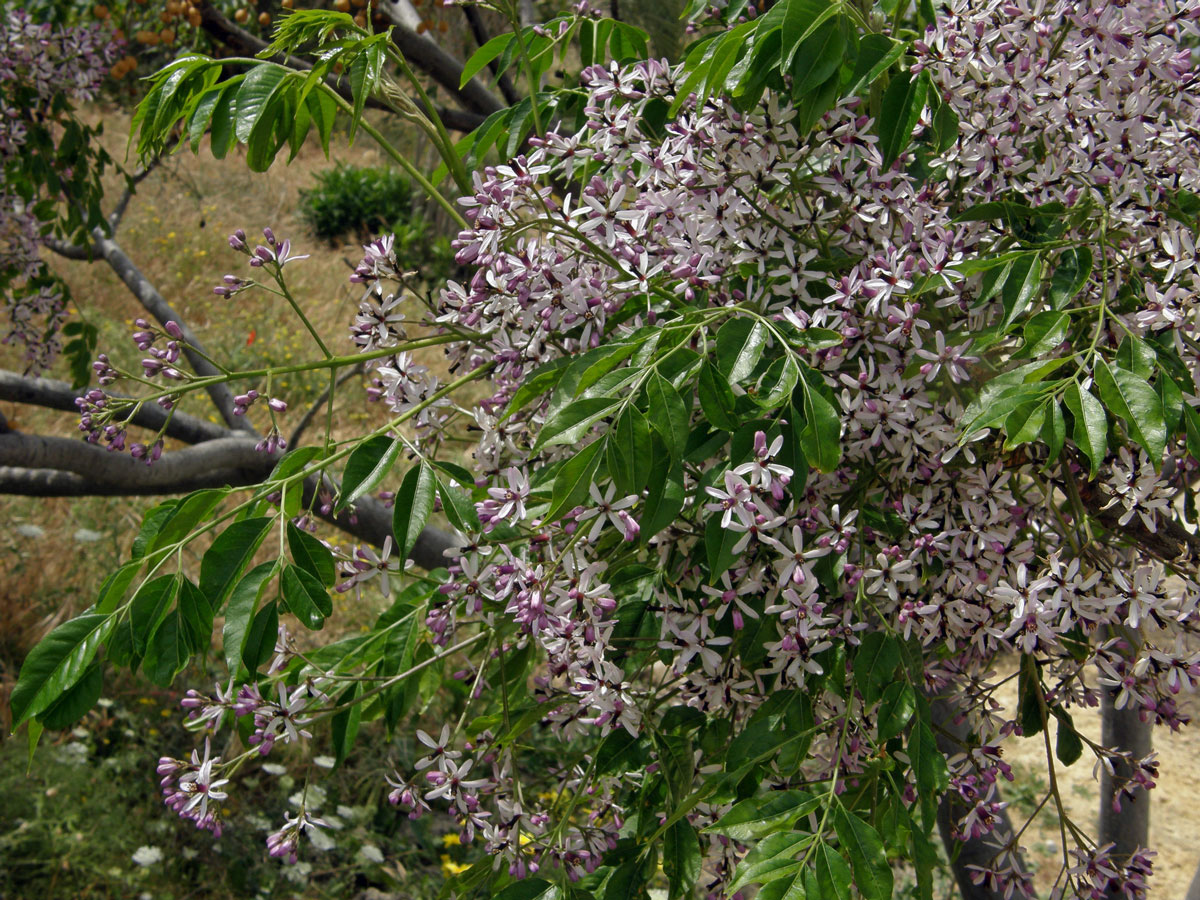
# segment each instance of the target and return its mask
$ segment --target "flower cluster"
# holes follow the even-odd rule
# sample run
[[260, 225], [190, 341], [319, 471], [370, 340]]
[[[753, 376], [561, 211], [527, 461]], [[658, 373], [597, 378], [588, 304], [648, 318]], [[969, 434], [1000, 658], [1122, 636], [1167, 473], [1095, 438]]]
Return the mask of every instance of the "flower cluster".
[[69, 118], [69, 101], [85, 102], [94, 98], [117, 51], [117, 44], [97, 27], [36, 24], [26, 10], [6, 7], [0, 33], [0, 166], [6, 170], [6, 188], [0, 192], [0, 279], [4, 286], [4, 307], [9, 329], [3, 340], [24, 348], [26, 367], [35, 372], [45, 369], [57, 357], [61, 344], [58, 334], [67, 317], [67, 298], [40, 258], [44, 239], [55, 227], [54, 203], [71, 196], [67, 184], [83, 177], [82, 160], [63, 159], [50, 162], [57, 172], [45, 185], [25, 180], [25, 157], [33, 133], [36, 147], [47, 130]]
[[[932, 790], [939, 773], [963, 810], [950, 829], [962, 841], [991, 834], [1005, 817], [1003, 741], [1098, 700], [1091, 672], [1121, 707], [1176, 728], [1187, 722], [1175, 699], [1200, 679], [1200, 654], [1193, 650], [1200, 574], [1093, 534], [1107, 520], [1154, 535], [1180, 527], [1173, 499], [1193, 470], [1181, 427], [1200, 379], [1196, 350], [1194, 238], [1180, 204], [1200, 196], [1200, 149], [1188, 130], [1200, 113], [1200, 87], [1189, 52], [1200, 15], [1194, 3], [953, 0], [916, 43], [912, 79], [930, 90], [914, 120], [914, 144], [891, 161], [864, 100], [843, 98], [813, 123], [771, 91], [751, 110], [719, 97], [684, 96], [684, 73], [656, 61], [586, 69], [585, 129], [533, 138], [531, 152], [476, 174], [455, 256], [469, 274], [441, 291], [434, 322], [407, 322], [402, 269], [388, 238], [369, 244], [351, 280], [366, 287], [348, 336], [373, 371], [369, 395], [415, 425], [411, 447], [431, 459], [456, 423], [468, 423], [479, 477], [476, 495], [453, 511], [466, 534], [430, 604], [420, 608], [432, 644], [448, 655], [466, 630], [490, 649], [462, 670], [472, 699], [499, 694], [524, 690], [532, 716], [556, 739], [606, 747], [546, 773], [547, 803], [521, 792], [512, 739], [485, 726], [416, 733], [423, 757], [388, 779], [391, 801], [416, 817], [438, 806], [516, 878], [556, 866], [579, 878], [618, 843], [630, 791], [640, 791], [638, 816], [668, 818], [667, 802], [644, 788], [646, 775], [668, 771], [689, 791], [703, 751], [661, 739], [661, 722], [721, 719], [738, 729], [762, 715], [812, 739], [805, 758], [768, 767], [766, 788], [799, 789], [827, 780], [838, 795], [893, 758], [905, 804]], [[196, 721], [254, 713], [256, 753], [301, 737], [325, 686], [316, 675], [266, 700], [253, 684], [197, 705]], [[929, 726], [910, 717], [881, 737], [899, 702], [892, 688], [954, 699], [964, 746], [940, 766], [915, 764]], [[1063, 869], [1081, 894], [1144, 896], [1150, 853], [1119, 862], [1082, 843]], [[340, 560], [343, 592], [376, 578], [387, 595], [400, 567], [389, 546]], [[451, 365], [487, 385], [455, 404], [415, 352], [444, 337]], [[1032, 874], [1010, 846], [974, 876], [1007, 896], [1032, 894]], [[1020, 658], [1025, 712], [1001, 704], [993, 668], [1002, 653]], [[746, 848], [713, 834], [704, 846], [721, 896]], [[1153, 787], [1157, 764], [1093, 747], [1101, 765], [1132, 767], [1124, 795]], [[276, 274], [294, 256], [271, 232], [254, 251], [239, 232], [230, 244]], [[299, 815], [272, 837], [272, 854], [294, 859], [300, 833], [320, 822]], [[687, 827], [708, 825], [728, 808], [720, 801], [691, 810]], [[771, 704], [793, 696], [808, 704], [798, 725]], [[637, 747], [639, 762], [605, 768], [624, 740]], [[652, 105], [679, 100], [679, 116], [655, 127]], [[506, 663], [538, 659], [527, 680], [509, 680]], [[1164, 420], [1144, 428], [1125, 395]], [[920, 652], [925, 669], [889, 683]], [[412, 339], [416, 325], [441, 329], [435, 339]], [[964, 389], [992, 380], [973, 404]], [[905, 754], [889, 743], [910, 730]]]

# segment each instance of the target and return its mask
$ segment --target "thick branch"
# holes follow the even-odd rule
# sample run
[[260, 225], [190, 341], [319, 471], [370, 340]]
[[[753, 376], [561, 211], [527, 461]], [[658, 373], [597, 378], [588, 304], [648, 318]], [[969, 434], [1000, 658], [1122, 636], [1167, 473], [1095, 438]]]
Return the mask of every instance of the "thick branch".
[[[219, 374], [218, 370], [202, 355], [203, 349], [197, 337], [179, 315], [137, 267], [113, 238], [107, 236], [98, 228], [93, 233], [96, 252], [102, 256], [130, 291], [150, 314], [162, 324], [174, 320], [182, 331], [186, 343], [184, 353], [193, 369], [198, 375], [207, 376]], [[206, 389], [226, 424], [232, 429], [245, 432], [253, 431], [246, 419], [234, 415], [233, 393], [226, 383], [215, 383]]]
[[[202, 8], [202, 26], [208, 34], [220, 43], [246, 56], [255, 56], [268, 46], [267, 42], [243, 30], [225, 16], [211, 3]], [[463, 67], [459, 64], [458, 75], [453, 77], [453, 85], [444, 85], [465, 106], [466, 110], [437, 107], [431, 113], [438, 115], [447, 128], [458, 131], [467, 132], [474, 130], [492, 110], [477, 107], [483, 98], [475, 95], [471, 83], [462, 91], [457, 91], [457, 82]], [[289, 56], [279, 56], [275, 60], [295, 69], [310, 69], [312, 64], [300, 58]], [[348, 100], [353, 100], [349, 86], [345, 81], [330, 78], [326, 80], [331, 87]], [[409, 56], [406, 52], [406, 57], [421, 69], [427, 70], [424, 56]], [[391, 109], [384, 104], [369, 100], [368, 105], [378, 108]], [[454, 62], [453, 58], [447, 56], [450, 62]]]
[[[972, 879], [972, 866], [989, 869], [1000, 854], [1013, 841], [1014, 831], [1006, 809], [998, 812], [993, 830], [985, 835], [961, 841], [952, 835], [953, 823], [961, 819], [970, 809], [955, 792], [949, 791], [942, 797], [938, 807], [937, 820], [941, 837], [963, 900], [1006, 900], [1004, 892], [992, 890], [986, 882], [975, 884]], [[954, 698], [936, 698], [930, 697], [931, 715], [939, 751], [948, 756], [961, 752], [970, 738], [970, 728]]]
[[[64, 382], [22, 375], [9, 371], [0, 370], [0, 400], [38, 406], [63, 411], [78, 412], [75, 400], [89, 389], [76, 390]], [[233, 433], [221, 425], [177, 411], [172, 416], [155, 404], [144, 404], [131, 418], [131, 424], [157, 432], [166, 426], [165, 435], [188, 444], [195, 444], [231, 436]]]
[[452, 94], [469, 110], [486, 116], [505, 108], [503, 103], [474, 78], [460, 89], [459, 85], [464, 65], [424, 35], [420, 35], [405, 23], [403, 4], [392, 0], [381, 0], [378, 9], [393, 26], [393, 41], [406, 59], [426, 73], [440, 85]]
[[[0, 493], [30, 496], [133, 496], [184, 493], [203, 488], [251, 486], [264, 480], [280, 457], [257, 452], [252, 438], [232, 435], [165, 454], [151, 467], [125, 454], [113, 453], [79, 440], [8, 432], [0, 434]], [[364, 497], [356, 501], [354, 511], [320, 517], [364, 542], [380, 547], [392, 533], [392, 510], [373, 498]], [[408, 557], [427, 571], [445, 565], [444, 551], [459, 544], [455, 535], [427, 526]], [[304, 504], [320, 509], [315, 499], [322, 488], [332, 494], [337, 490], [327, 478], [321, 484], [315, 475], [304, 482]]]
[[232, 436], [210, 441], [166, 454], [151, 467], [127, 454], [112, 452], [76, 439], [8, 432], [0, 435], [0, 465], [30, 469], [49, 469], [73, 473], [98, 483], [123, 487], [129, 492], [145, 492], [200, 477], [215, 469], [247, 470], [243, 484], [268, 474], [273, 462], [254, 450], [255, 443], [250, 437]]
[[[1134, 766], [1122, 760], [1114, 760], [1114, 771], [1111, 775], [1105, 766], [1101, 768], [1101, 776], [1098, 844], [1113, 843], [1112, 858], [1124, 864], [1135, 851], [1147, 847], [1149, 836], [1150, 814], [1150, 794], [1141, 787], [1136, 788], [1132, 797], [1122, 800], [1119, 811], [1114, 808], [1114, 800], [1118, 792], [1127, 785], [1134, 773]], [[1106, 748], [1131, 754], [1134, 759], [1145, 758], [1152, 751], [1152, 724], [1142, 720], [1138, 709], [1131, 706], [1124, 709], [1116, 709], [1117, 688], [1106, 688], [1101, 695], [1102, 711], [1101, 742]], [[1121, 892], [1115, 889], [1109, 896], [1121, 896]]]

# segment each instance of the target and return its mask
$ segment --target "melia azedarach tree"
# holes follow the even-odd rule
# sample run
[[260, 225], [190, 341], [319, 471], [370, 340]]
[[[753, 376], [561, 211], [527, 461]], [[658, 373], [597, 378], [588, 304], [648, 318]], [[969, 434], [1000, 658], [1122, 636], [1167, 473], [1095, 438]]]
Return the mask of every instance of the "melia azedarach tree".
[[[311, 71], [251, 60], [230, 78], [210, 59], [187, 55], [160, 71], [137, 117], [142, 152], [157, 152], [177, 127], [191, 144], [245, 142], [256, 169], [341, 115], [383, 141], [361, 114], [368, 97], [380, 98], [427, 130], [463, 193], [457, 260], [470, 271], [418, 315], [387, 236], [369, 245], [353, 277], [365, 290], [345, 357], [316, 336], [313, 368], [371, 367], [373, 395], [395, 415], [371, 434], [291, 450], [261, 486], [201, 491], [148, 513], [130, 559], [104, 583], [92, 608], [56, 629], [29, 655], [11, 699], [15, 724], [69, 721], [98, 697], [100, 661], [137, 668], [166, 684], [208, 646], [219, 615], [227, 670], [210, 696], [191, 692], [183, 704], [204, 745], [189, 759], [159, 760], [166, 804], [213, 832], [238, 770], [325, 727], [340, 761], [367, 720], [414, 732], [420, 749], [389, 774], [390, 800], [413, 816], [444, 816], [484, 853], [446, 887], [455, 896], [632, 898], [662, 879], [670, 897], [889, 898], [900, 875], [931, 896], [935, 827], [967, 856], [959, 883], [987, 897], [1034, 893], [1000, 795], [1005, 739], [1044, 741], [1049, 789], [1038, 805], [1059, 815], [1062, 859], [1053, 891], [1068, 896], [1144, 896], [1152, 853], [1112, 846], [1064, 810], [1054, 774], [1088, 752], [1110, 776], [1118, 806], [1154, 785], [1155, 759], [1079, 735], [1071, 712], [1110, 696], [1118, 709], [1177, 729], [1188, 721], [1176, 699], [1200, 674], [1191, 640], [1200, 585], [1191, 483], [1199, 455], [1194, 233], [1200, 208], [1200, 82], [1191, 59], [1200, 6], [1159, 0], [854, 4], [782, 0], [765, 11], [697, 9], [697, 39], [682, 66], [636, 60], [637, 35], [578, 6], [572, 14], [495, 39], [466, 68], [517, 67], [534, 93], [454, 146], [413, 77], [414, 102], [391, 77], [408, 69], [384, 40], [334, 12], [298, 12], [281, 20], [271, 52], [312, 55]], [[192, 391], [280, 370], [192, 375], [177, 362], [184, 340], [168, 326], [135, 335], [150, 353], [140, 373], [97, 364], [101, 382], [143, 385], [138, 402], [94, 390], [84, 415], [92, 439], [118, 446], [137, 402], [175, 407]], [[400, 468], [391, 543], [343, 559], [312, 534], [301, 483], [319, 472], [341, 487], [329, 506], [349, 506]], [[305, 318], [286, 276], [300, 258], [267, 227], [261, 244], [239, 232], [229, 242], [249, 266], [224, 278], [217, 304], [266, 288]], [[331, 615], [330, 588], [361, 590], [374, 579], [392, 601], [370, 631], [312, 649], [293, 635]], [[462, 535], [444, 568], [418, 575], [400, 565], [437, 507]], [[267, 841], [272, 854], [294, 860], [320, 819], [301, 807]], [[586, 65], [576, 88], [537, 90], [568, 44]], [[1017, 706], [998, 702], [999, 657], [1017, 659]], [[450, 716], [439, 729], [417, 717], [439, 691]], [[461, 213], [394, 149], [387, 149], [452, 216]], [[181, 558], [185, 544], [212, 537], [196, 573]], [[345, 101], [322, 78], [340, 63], [353, 92]], [[215, 756], [213, 734], [231, 728], [244, 746]], [[449, 354], [450, 376], [438, 380], [426, 354]], [[474, 163], [500, 137], [502, 165]], [[474, 469], [455, 464], [463, 438], [473, 445]]]

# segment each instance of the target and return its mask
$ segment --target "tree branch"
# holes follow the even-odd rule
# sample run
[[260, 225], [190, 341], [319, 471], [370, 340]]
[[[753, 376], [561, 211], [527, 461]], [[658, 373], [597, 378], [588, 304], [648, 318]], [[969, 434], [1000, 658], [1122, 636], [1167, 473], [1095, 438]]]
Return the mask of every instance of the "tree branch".
[[[30, 496], [133, 496], [184, 493], [203, 488], [251, 486], [267, 477], [281, 456], [256, 452], [253, 439], [234, 435], [165, 454], [150, 467], [126, 454], [114, 453], [78, 440], [8, 432], [0, 434], [0, 493]], [[364, 497], [355, 502], [354, 509], [319, 517], [358, 539], [380, 547], [392, 533], [392, 510], [373, 498]], [[419, 567], [430, 570], [446, 565], [445, 551], [462, 543], [454, 534], [426, 526], [409, 556]], [[329, 479], [312, 476], [304, 482], [304, 504], [319, 510], [318, 494], [323, 490], [333, 493], [337, 489]]]
[[[964, 816], [970, 809], [955, 792], [947, 791], [938, 804], [937, 821], [943, 844], [959, 889], [962, 900], [1007, 900], [1003, 891], [994, 891], [986, 882], [976, 885], [972, 879], [972, 865], [988, 869], [1012, 841], [1015, 833], [1006, 809], [998, 813], [993, 830], [981, 836], [962, 841], [952, 835], [953, 824]], [[938, 750], [948, 757], [960, 752], [970, 739], [970, 727], [955, 699], [930, 696], [931, 716]]]
[[[24, 375], [0, 369], [0, 400], [37, 406], [68, 412], [79, 413], [74, 400], [87, 392], [88, 388], [76, 390], [64, 382]], [[165, 435], [188, 444], [195, 444], [232, 436], [233, 432], [218, 424], [178, 411], [172, 415], [155, 404], [144, 404], [130, 419], [131, 424], [157, 432], [166, 427]]]
[[129, 492], [148, 493], [202, 477], [214, 470], [246, 471], [242, 484], [250, 483], [267, 475], [275, 462], [254, 449], [256, 441], [248, 437], [232, 436], [209, 441], [165, 454], [151, 466], [124, 453], [112, 452], [76, 439], [10, 432], [0, 434], [0, 465], [28, 469], [48, 469], [76, 474], [94, 482]]
[[396, 0], [381, 0], [378, 9], [393, 26], [393, 41], [407, 60], [422, 70], [453, 95], [468, 109], [485, 117], [506, 107], [503, 103], [474, 78], [460, 89], [459, 84], [464, 68], [463, 64], [427, 37], [420, 35], [406, 23], [402, 4]]

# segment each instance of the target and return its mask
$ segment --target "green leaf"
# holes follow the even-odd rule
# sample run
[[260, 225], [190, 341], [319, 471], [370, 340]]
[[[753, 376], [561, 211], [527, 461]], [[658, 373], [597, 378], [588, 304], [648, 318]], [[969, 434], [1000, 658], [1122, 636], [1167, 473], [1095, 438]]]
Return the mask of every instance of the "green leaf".
[[776, 691], [753, 713], [745, 727], [732, 741], [726, 757], [726, 771], [734, 771], [747, 761], [774, 757], [777, 768], [786, 775], [796, 771], [805, 758], [812, 739], [813, 716], [811, 703], [801, 691]]
[[1118, 349], [1115, 358], [1115, 362], [1118, 367], [1130, 372], [1140, 378], [1148, 381], [1157, 367], [1157, 357], [1155, 351], [1143, 340], [1135, 336], [1126, 334]]
[[193, 110], [188, 120], [188, 135], [192, 153], [198, 153], [203, 136], [209, 129], [212, 123], [215, 111], [223, 95], [228, 89], [228, 84], [221, 84], [209, 89], [203, 94]]
[[1070, 766], [1081, 757], [1083, 750], [1083, 743], [1073, 724], [1072, 718], [1068, 712], [1056, 705], [1051, 711], [1057, 720], [1055, 755], [1065, 766]]
[[353, 110], [348, 139], [353, 142], [357, 127], [361, 119], [367, 98], [373, 93], [379, 81], [382, 68], [384, 53], [382, 46], [375, 41], [364, 46], [355, 57], [349, 68], [349, 79], [353, 100]]
[[864, 635], [854, 658], [853, 669], [855, 681], [866, 703], [873, 703], [880, 695], [882, 686], [891, 682], [895, 671], [902, 661], [898, 641], [893, 637], [882, 632], [871, 632]]
[[710, 361], [706, 361], [701, 368], [698, 386], [698, 394], [702, 412], [714, 427], [727, 431], [733, 431], [737, 429], [739, 422], [734, 412], [735, 401], [727, 380]]
[[1058, 263], [1052, 276], [1049, 291], [1049, 304], [1053, 310], [1062, 310], [1070, 301], [1083, 288], [1091, 274], [1093, 263], [1092, 252], [1086, 247], [1072, 247], [1064, 250], [1059, 254]]
[[272, 523], [271, 517], [255, 517], [233, 523], [216, 538], [202, 559], [199, 585], [214, 609], [220, 611], [235, 582], [253, 557]]
[[544, 518], [544, 522], [552, 522], [588, 500], [589, 488], [592, 483], [601, 458], [600, 452], [605, 444], [605, 440], [597, 440], [588, 445], [564, 463], [557, 473], [553, 483], [550, 508]]
[[772, 792], [744, 800], [736, 804], [715, 823], [705, 828], [703, 832], [720, 834], [742, 842], [760, 839], [779, 832], [789, 830], [797, 820], [820, 807], [821, 799], [803, 791], [789, 790]]
[[357, 701], [362, 692], [362, 682], [356, 682], [339, 696], [339, 705], [350, 703], [349, 707], [334, 714], [331, 720], [331, 737], [335, 755], [335, 768], [340, 766], [346, 759], [359, 731], [363, 705]]
[[1162, 405], [1155, 391], [1145, 380], [1122, 368], [1111, 368], [1105, 360], [1097, 358], [1094, 375], [1101, 399], [1107, 408], [1125, 421], [1131, 437], [1144, 448], [1156, 469], [1161, 463], [1166, 444], [1166, 431]]
[[943, 153], [955, 145], [960, 133], [960, 121], [958, 115], [948, 103], [942, 103], [935, 114], [933, 120], [933, 146], [936, 153]]
[[178, 610], [172, 610], [163, 621], [161, 625], [148, 642], [144, 666], [144, 672], [153, 683], [161, 687], [168, 687], [173, 680], [187, 665], [190, 655], [184, 624]]
[[823, 472], [830, 472], [836, 469], [841, 460], [842, 449], [840, 441], [841, 421], [838, 411], [826, 396], [826, 389], [820, 375], [803, 366], [801, 385], [803, 392], [803, 414], [804, 424], [799, 433], [801, 448], [808, 463], [811, 467]]
[[787, 0], [781, 28], [783, 55], [781, 70], [788, 71], [792, 69], [794, 60], [803, 42], [807, 39], [828, 19], [839, 11], [839, 4], [828, 0]]
[[839, 806], [834, 817], [834, 825], [840, 844], [849, 856], [855, 883], [864, 900], [891, 900], [894, 884], [894, 880], [882, 839], [876, 829], [855, 815]]
[[652, 446], [650, 426], [644, 414], [631, 404], [616, 420], [607, 438], [607, 450], [606, 457], [609, 474], [616, 486], [619, 497], [634, 494], [640, 495], [648, 481], [652, 464]]
[[210, 649], [214, 619], [214, 612], [207, 599], [195, 584], [189, 578], [181, 578], [178, 599], [178, 610], [189, 652], [205, 654]]
[[277, 463], [268, 478], [269, 483], [282, 481], [303, 470], [309, 463], [324, 456], [326, 451], [322, 445], [312, 445], [291, 450]]
[[443, 509], [452, 526], [465, 534], [477, 534], [482, 530], [474, 503], [469, 494], [448, 481], [437, 479], [437, 490], [442, 502]]
[[319, 90], [314, 90], [305, 97], [304, 104], [313, 124], [317, 129], [324, 155], [329, 158], [330, 139], [338, 108], [337, 102], [323, 91]]
[[1006, 417], [1004, 426], [1007, 437], [1002, 448], [1007, 452], [1022, 444], [1032, 442], [1040, 436], [1045, 419], [1048, 401], [1021, 404]]
[[668, 879], [668, 895], [670, 900], [689, 895], [701, 874], [702, 855], [695, 829], [684, 819], [680, 819], [668, 828], [663, 838], [663, 869]]
[[768, 337], [768, 331], [762, 322], [745, 317], [736, 317], [726, 322], [719, 330], [716, 337], [716, 351], [717, 367], [730, 384], [737, 383], [749, 376], [761, 357]]
[[782, 878], [769, 882], [762, 887], [756, 896], [756, 900], [807, 900], [809, 893], [809, 882], [814, 889], [812, 900], [819, 900], [819, 896], [815, 892], [816, 886], [808, 870], [798, 871], [793, 879]]
[[70, 727], [92, 709], [101, 696], [103, 684], [102, 668], [100, 662], [93, 662], [76, 683], [55, 700], [38, 718], [38, 722], [30, 722], [31, 736], [33, 727], [38, 724], [54, 730], [60, 730]]
[[844, 61], [846, 50], [846, 43], [843, 21], [841, 17], [823, 22], [797, 49], [791, 68], [793, 78], [792, 97], [798, 99], [817, 89], [836, 73]]
[[815, 866], [814, 878], [819, 892], [808, 891], [809, 896], [818, 896], [823, 900], [851, 900], [851, 870], [841, 855], [826, 844], [818, 844], [813, 855]]
[[739, 532], [722, 526], [722, 513], [716, 512], [706, 521], [704, 539], [709, 572], [709, 583], [714, 584], [721, 575], [731, 567], [738, 557], [732, 549], [743, 535]]
[[264, 63], [249, 69], [237, 92], [235, 104], [236, 114], [234, 133], [239, 142], [246, 143], [273, 96], [287, 76], [287, 70], [273, 63]]
[[654, 370], [647, 379], [646, 386], [650, 425], [661, 437], [666, 448], [672, 459], [681, 459], [687, 443], [691, 420], [691, 410], [688, 403], [691, 399], [689, 387], [687, 402], [669, 381]]
[[297, 528], [289, 521], [286, 526], [286, 537], [289, 549], [295, 564], [316, 578], [327, 587], [332, 587], [337, 577], [334, 559], [328, 547], [314, 536]]
[[776, 359], [760, 378], [752, 394], [755, 403], [765, 410], [774, 410], [786, 404], [800, 378], [800, 369], [790, 354]]
[[277, 571], [278, 560], [259, 564], [242, 578], [232, 592], [228, 603], [222, 632], [225, 662], [231, 674], [236, 673], [242, 661], [252, 619], [259, 599], [265, 586]]
[[396, 555], [402, 561], [408, 558], [434, 508], [436, 483], [432, 470], [423, 459], [418, 466], [411, 469], [406, 473], [395, 499], [393, 522], [393, 531], [396, 543]]
[[214, 158], [223, 159], [236, 141], [237, 107], [237, 97], [245, 77], [239, 75], [225, 83], [213, 112], [210, 129], [210, 148]]
[[1190, 404], [1184, 404], [1182, 409], [1188, 453], [1196, 460], [1200, 460], [1200, 415]]
[[904, 681], [895, 681], [884, 688], [877, 712], [877, 726], [878, 740], [882, 744], [901, 733], [912, 718], [916, 710], [916, 695], [911, 685]]
[[387, 475], [403, 448], [403, 442], [385, 435], [377, 435], [360, 444], [350, 455], [347, 461], [343, 476], [340, 494], [336, 509], [341, 510], [374, 488]]
[[136, 557], [132, 560], [126, 563], [108, 576], [102, 584], [97, 596], [95, 603], [94, 611], [106, 614], [113, 612], [121, 603], [127, 590], [142, 567], [142, 560]]
[[492, 900], [559, 900], [561, 893], [558, 886], [538, 878], [530, 878], [513, 883], [493, 896]]
[[534, 445], [535, 451], [547, 446], [578, 443], [590, 430], [595, 423], [602, 419], [621, 403], [620, 399], [603, 397], [577, 399], [551, 417], [543, 426]]
[[1011, 262], [1012, 267], [1001, 291], [1001, 297], [1004, 313], [998, 327], [999, 333], [1005, 333], [1011, 324], [1029, 308], [1040, 289], [1043, 270], [1042, 258], [1039, 253], [1031, 253]]
[[[778, 882], [799, 869], [799, 863], [794, 856], [813, 841], [813, 835], [791, 832], [770, 833], [756, 844], [737, 866], [734, 879], [727, 890], [732, 894], [751, 884], [769, 884]], [[758, 897], [764, 896], [760, 890]]]
[[41, 713], [82, 677], [94, 658], [100, 645], [109, 635], [115, 622], [113, 617], [100, 614], [85, 614], [61, 624], [54, 629], [33, 648], [23, 662], [17, 682], [11, 693], [9, 702], [14, 730], [28, 719]]
[[460, 81], [460, 90], [480, 71], [503, 53], [516, 36], [514, 32], [505, 32], [490, 39], [471, 56], [464, 66]]
[[183, 540], [201, 521], [205, 520], [228, 493], [225, 489], [210, 489], [196, 492], [187, 496], [175, 506], [169, 518], [162, 525], [157, 534], [148, 544], [146, 553], [149, 554], [163, 547]]
[[1155, 385], [1158, 396], [1164, 412], [1165, 427], [1169, 436], [1175, 434], [1180, 426], [1184, 402], [1182, 392], [1171, 376], [1164, 370], [1160, 375]]
[[885, 72], [902, 58], [909, 45], [878, 33], [863, 35], [859, 44], [859, 52], [849, 84], [844, 92], [844, 96], [856, 95], [865, 88], [869, 87]]
[[1064, 417], [1058, 402], [1052, 399], [1047, 402], [1045, 422], [1042, 428], [1041, 437], [1048, 449], [1047, 468], [1057, 460], [1065, 443], [1066, 434]]
[[662, 441], [655, 435], [653, 440], [652, 465], [649, 489], [639, 511], [640, 539], [644, 542], [674, 523], [685, 502], [684, 475], [681, 460], [672, 458], [666, 451]]
[[1090, 391], [1081, 390], [1076, 382], [1070, 382], [1062, 398], [1072, 414], [1074, 421], [1072, 436], [1076, 445], [1088, 459], [1090, 464], [1090, 477], [1094, 479], [1107, 453], [1107, 439], [1108, 421], [1103, 405]]
[[276, 643], [278, 632], [278, 610], [276, 601], [264, 605], [254, 617], [247, 633], [243, 647], [242, 661], [249, 673], [255, 674], [260, 666], [271, 656]]
[[879, 148], [883, 158], [883, 168], [888, 169], [910, 144], [913, 132], [925, 103], [929, 82], [927, 73], [923, 71], [915, 76], [895, 76], [884, 93], [877, 123], [877, 129], [880, 137]]
[[138, 655], [145, 655], [148, 643], [166, 618], [174, 602], [179, 583], [179, 575], [164, 575], [143, 584], [135, 594], [130, 604], [128, 618], [132, 634], [134, 651]]
[[949, 783], [949, 772], [944, 756], [938, 749], [930, 726], [924, 720], [918, 720], [914, 725], [909, 736], [908, 754], [918, 792], [927, 796], [934, 796], [945, 790]]
[[318, 578], [295, 565], [285, 564], [282, 570], [280, 585], [284, 601], [290, 611], [310, 630], [318, 630], [323, 627], [324, 619], [332, 614], [332, 606], [328, 592]]
[[1063, 312], [1047, 311], [1032, 316], [1025, 325], [1023, 333], [1024, 343], [1018, 352], [1013, 354], [1013, 358], [1036, 358], [1046, 355], [1058, 346], [1066, 338], [1071, 316]]

